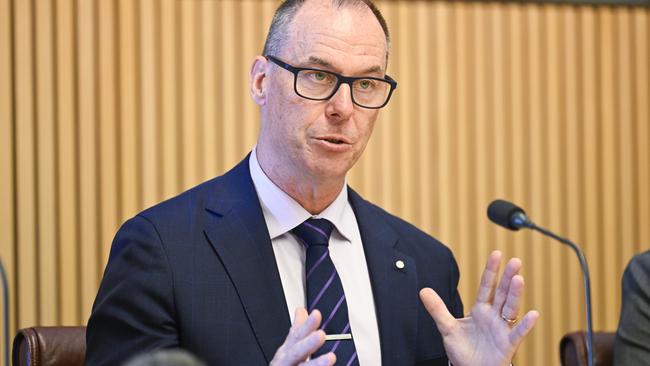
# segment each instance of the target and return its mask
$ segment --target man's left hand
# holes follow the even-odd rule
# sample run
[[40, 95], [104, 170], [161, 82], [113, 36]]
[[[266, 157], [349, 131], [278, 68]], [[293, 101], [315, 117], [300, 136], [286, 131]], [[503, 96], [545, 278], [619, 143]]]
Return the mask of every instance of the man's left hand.
[[521, 268], [521, 261], [514, 257], [508, 262], [497, 288], [498, 271], [501, 261], [502, 252], [494, 251], [489, 256], [482, 277], [477, 299], [468, 316], [460, 319], [454, 318], [436, 292], [428, 287], [420, 290], [420, 297], [425, 307], [434, 320], [443, 338], [444, 346], [450, 362], [455, 366], [469, 366], [473, 365], [492, 366], [501, 366], [510, 364], [516, 350], [523, 339], [534, 326], [539, 316], [538, 311], [530, 311], [519, 321], [515, 323], [519, 309], [524, 287], [523, 277], [518, 274]]

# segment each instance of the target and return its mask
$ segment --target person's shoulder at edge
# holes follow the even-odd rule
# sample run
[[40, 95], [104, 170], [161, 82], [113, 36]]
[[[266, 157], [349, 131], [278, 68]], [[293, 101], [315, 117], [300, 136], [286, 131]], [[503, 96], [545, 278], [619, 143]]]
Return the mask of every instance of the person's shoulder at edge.
[[[625, 269], [622, 282], [623, 290], [623, 298], [642, 297], [646, 301], [650, 301], [650, 251], [646, 251], [638, 254], [633, 257], [628, 264]], [[645, 305], [650, 306], [650, 302]]]
[[631, 259], [626, 269], [626, 272], [641, 273], [645, 273], [646, 277], [650, 276], [650, 250], [643, 252], [636, 255]]
[[248, 156], [239, 163], [223, 174], [210, 179], [181, 192], [174, 196], [157, 203], [139, 212], [136, 216], [140, 216], [152, 221], [164, 220], [169, 218], [176, 219], [180, 216], [186, 215], [190, 215], [198, 210], [201, 212], [206, 208], [210, 209], [221, 201], [237, 200], [237, 192], [233, 190], [234, 187], [238, 189], [247, 184], [252, 187], [252, 183], [250, 179], [250, 175], [247, 176]]
[[650, 335], [648, 328], [650, 320], [647, 316], [650, 305], [650, 287], [649, 283], [650, 273], [650, 250], [634, 256], [625, 268], [622, 281], [622, 302], [619, 322], [614, 347], [614, 362], [618, 365], [629, 365], [648, 364], [641, 360], [647, 360], [650, 353], [648, 342]]
[[642, 296], [646, 297], [650, 296], [650, 282], [648, 281], [650, 278], [650, 251], [646, 251], [635, 255], [629, 262], [625, 268], [622, 281], [623, 291], [623, 298], [634, 296]]
[[222, 203], [236, 199], [236, 192], [233, 192], [232, 187], [239, 187], [246, 182], [245, 171], [241, 168], [246, 165], [242, 162], [224, 174], [203, 182], [172, 197], [150, 206], [124, 221], [117, 232], [110, 253], [109, 260], [117, 257], [128, 244], [132, 244], [138, 241], [120, 239], [128, 239], [143, 231], [147, 232], [149, 238], [180, 237], [196, 234], [197, 225], [203, 225], [207, 216], [203, 214], [212, 209], [218, 211], [225, 207]]

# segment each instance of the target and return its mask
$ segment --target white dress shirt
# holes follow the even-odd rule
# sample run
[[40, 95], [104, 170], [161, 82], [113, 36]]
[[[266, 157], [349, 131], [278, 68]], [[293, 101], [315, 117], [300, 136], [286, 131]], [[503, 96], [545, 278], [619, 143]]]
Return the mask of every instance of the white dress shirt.
[[360, 365], [381, 365], [381, 357], [379, 335], [374, 302], [366, 261], [356, 217], [348, 200], [348, 193], [346, 183], [337, 197], [324, 211], [317, 215], [312, 215], [297, 202], [272, 182], [261, 168], [256, 157], [256, 149], [254, 148], [249, 160], [250, 173], [261, 205], [273, 248], [287, 304], [292, 322], [295, 309], [299, 307], [306, 307], [305, 282], [305, 249], [290, 232], [294, 228], [309, 218], [325, 218], [334, 224], [335, 228], [332, 233], [329, 244], [330, 255], [339, 275], [345, 292], [351, 328]]

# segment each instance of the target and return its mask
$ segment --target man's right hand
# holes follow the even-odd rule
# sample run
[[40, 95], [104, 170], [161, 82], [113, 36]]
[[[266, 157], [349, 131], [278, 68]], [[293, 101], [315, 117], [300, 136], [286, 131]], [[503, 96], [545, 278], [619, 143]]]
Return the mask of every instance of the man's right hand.
[[303, 308], [297, 308], [295, 314], [294, 321], [287, 337], [282, 345], [276, 352], [269, 366], [333, 366], [336, 361], [336, 356], [331, 352], [311, 360], [307, 361], [308, 357], [322, 346], [325, 342], [325, 334], [322, 330], [318, 330], [321, 320], [321, 315], [319, 311], [315, 310], [310, 314]]

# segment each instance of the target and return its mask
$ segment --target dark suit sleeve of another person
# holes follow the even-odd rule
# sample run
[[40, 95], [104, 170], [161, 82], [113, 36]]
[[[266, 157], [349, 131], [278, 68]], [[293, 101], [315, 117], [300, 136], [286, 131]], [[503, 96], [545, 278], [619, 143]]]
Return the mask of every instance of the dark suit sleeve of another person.
[[634, 257], [629, 263], [623, 276], [622, 291], [622, 305], [614, 352], [615, 365], [650, 365], [650, 250]]
[[[93, 307], [93, 312], [88, 324], [86, 365], [119, 365], [136, 354], [157, 349], [179, 346], [174, 316], [173, 288], [168, 259], [154, 226], [145, 217], [137, 216], [123, 224], [116, 236], [111, 251], [110, 257], [99, 292]], [[119, 345], [115, 344], [119, 339]]]

